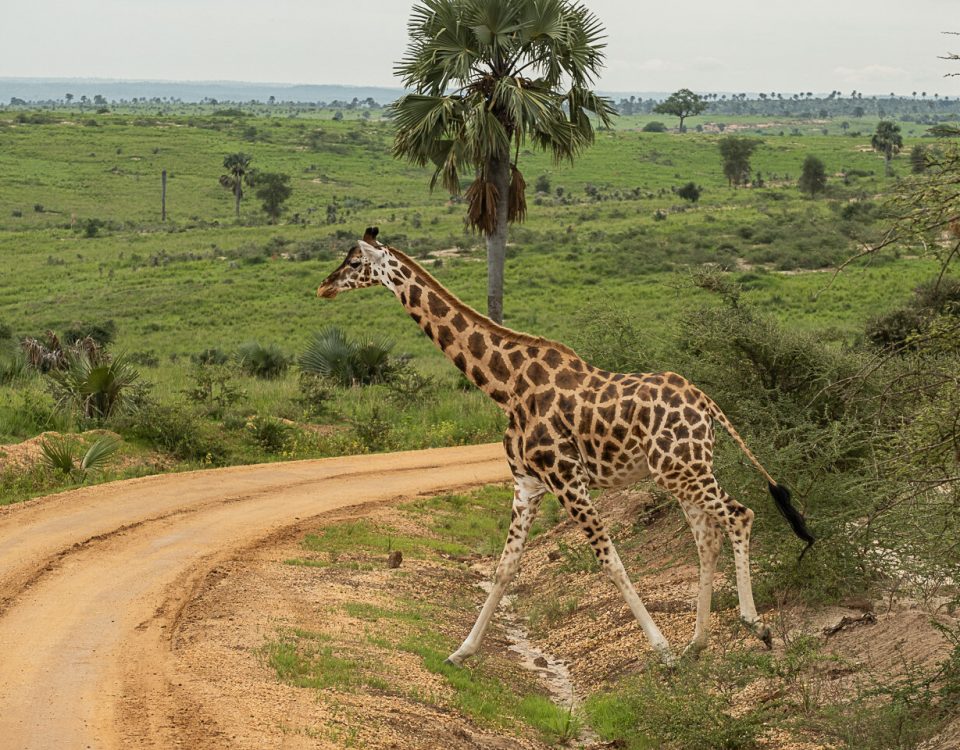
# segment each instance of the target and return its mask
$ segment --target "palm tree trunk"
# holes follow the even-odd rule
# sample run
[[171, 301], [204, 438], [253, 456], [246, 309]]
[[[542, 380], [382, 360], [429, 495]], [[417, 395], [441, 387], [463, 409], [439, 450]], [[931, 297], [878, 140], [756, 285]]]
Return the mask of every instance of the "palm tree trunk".
[[236, 216], [238, 220], [240, 217], [240, 205], [242, 193], [238, 183], [238, 185], [234, 192], [235, 194], [235, 206]]
[[507, 236], [510, 169], [509, 156], [504, 154], [503, 158], [492, 158], [486, 167], [489, 178], [497, 189], [498, 196], [495, 226], [493, 231], [487, 238], [488, 316], [498, 324], [503, 323], [503, 298], [505, 253]]
[[892, 147], [888, 147], [885, 151], [885, 176], [890, 178], [892, 171]]

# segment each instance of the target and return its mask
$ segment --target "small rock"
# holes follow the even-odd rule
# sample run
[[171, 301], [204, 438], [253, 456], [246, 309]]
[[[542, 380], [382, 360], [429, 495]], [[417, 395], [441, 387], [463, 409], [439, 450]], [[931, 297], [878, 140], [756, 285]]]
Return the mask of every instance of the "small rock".
[[547, 556], [550, 561], [556, 561], [560, 559], [562, 555], [559, 550], [551, 550]]
[[387, 564], [389, 566], [387, 567], [392, 569], [400, 567], [403, 558], [401, 550], [395, 550], [389, 553]]
[[549, 665], [546, 659], [542, 655], [535, 658], [533, 663], [536, 667], [541, 668], [547, 668]]

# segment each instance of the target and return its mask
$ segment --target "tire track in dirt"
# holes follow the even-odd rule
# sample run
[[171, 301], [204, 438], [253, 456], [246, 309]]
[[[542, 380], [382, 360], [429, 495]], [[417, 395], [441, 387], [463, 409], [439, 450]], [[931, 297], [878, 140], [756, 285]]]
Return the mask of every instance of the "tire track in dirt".
[[[509, 479], [501, 445], [487, 445], [241, 467], [145, 478], [87, 488], [3, 509], [0, 517], [0, 645], [0, 733], [4, 748], [218, 747], [228, 745], [213, 736], [200, 743], [203, 728], [193, 724], [188, 736], [183, 736], [184, 716], [196, 708], [181, 687], [170, 654], [170, 639], [178, 615], [220, 561], [306, 519], [336, 508]], [[216, 706], [204, 706], [204, 714], [216, 713]]]

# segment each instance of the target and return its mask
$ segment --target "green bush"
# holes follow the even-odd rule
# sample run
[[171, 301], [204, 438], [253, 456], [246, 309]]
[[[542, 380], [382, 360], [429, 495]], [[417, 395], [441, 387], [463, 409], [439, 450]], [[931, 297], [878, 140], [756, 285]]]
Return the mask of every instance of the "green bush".
[[271, 453], [279, 453], [289, 444], [293, 437], [293, 431], [290, 426], [277, 419], [269, 417], [264, 417], [257, 415], [250, 419], [246, 425], [255, 443], [265, 450]]
[[98, 343], [101, 347], [105, 347], [114, 341], [117, 328], [115, 322], [111, 319], [98, 323], [74, 323], [63, 332], [62, 341], [69, 346], [89, 337]]
[[642, 129], [643, 132], [653, 132], [657, 133], [666, 132], [668, 129], [666, 125], [662, 122], [658, 121], [650, 121], [645, 124]]
[[180, 404], [162, 404], [150, 398], [143, 398], [129, 414], [116, 421], [116, 428], [125, 434], [147, 440], [157, 448], [164, 451], [181, 460], [217, 464], [222, 462], [226, 454], [226, 448], [220, 435], [214, 426], [204, 422], [194, 411]]
[[245, 373], [261, 379], [276, 379], [283, 375], [289, 365], [289, 360], [277, 346], [272, 344], [265, 347], [254, 341], [245, 343], [238, 348], [237, 359], [241, 370]]
[[198, 353], [190, 355], [190, 360], [194, 363], [200, 365], [223, 365], [230, 361], [230, 355], [218, 348], [207, 348]]

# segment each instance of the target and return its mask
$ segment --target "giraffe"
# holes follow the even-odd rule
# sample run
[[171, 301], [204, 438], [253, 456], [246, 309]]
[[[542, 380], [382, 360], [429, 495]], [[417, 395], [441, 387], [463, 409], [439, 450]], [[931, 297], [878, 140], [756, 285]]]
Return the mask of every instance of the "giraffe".
[[372, 226], [316, 291], [319, 297], [333, 299], [339, 292], [381, 284], [395, 294], [413, 320], [467, 378], [498, 404], [508, 418], [503, 444], [514, 481], [511, 523], [489, 594], [470, 633], [447, 661], [458, 666], [477, 651], [506, 588], [517, 573], [527, 536], [543, 496], [550, 491], [580, 527], [604, 571], [622, 595], [652, 647], [665, 664], [676, 661], [669, 644], [643, 605], [591, 500], [590, 489], [617, 487], [650, 478], [678, 500], [694, 535], [700, 563], [695, 629], [683, 654], [695, 657], [707, 644], [713, 580], [724, 535], [733, 547], [740, 615], [743, 622], [770, 648], [772, 635], [757, 614], [750, 581], [749, 542], [754, 512], [733, 499], [720, 487], [712, 471], [715, 423], [720, 423], [765, 479], [777, 506], [808, 549], [815, 541], [800, 513], [791, 505], [789, 492], [762, 467], [715, 402], [680, 375], [671, 372], [630, 374], [606, 372], [590, 365], [565, 345], [503, 327], [463, 303], [406, 254], [377, 240], [378, 229]]

